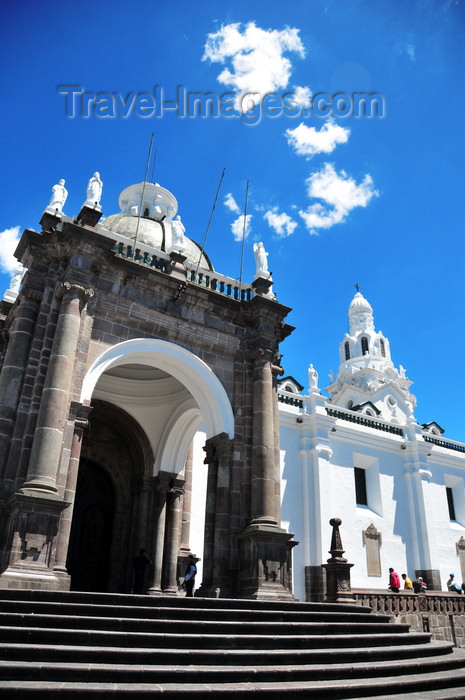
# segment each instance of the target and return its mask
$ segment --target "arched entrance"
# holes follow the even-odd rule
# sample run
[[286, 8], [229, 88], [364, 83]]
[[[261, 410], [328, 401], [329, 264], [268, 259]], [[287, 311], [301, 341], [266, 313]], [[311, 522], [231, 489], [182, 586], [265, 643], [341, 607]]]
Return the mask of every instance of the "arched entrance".
[[[75, 590], [130, 592], [132, 585], [132, 560], [141, 547], [148, 548], [152, 537], [146, 518], [146, 511], [150, 503], [152, 484], [143, 476], [150, 472], [154, 459], [147, 437], [136, 421], [126, 412], [111, 403], [94, 398], [87, 428], [84, 432], [66, 569], [71, 576], [71, 588]], [[93, 522], [100, 529], [95, 542], [91, 542]]]
[[[111, 571], [106, 590], [125, 591], [131, 590], [132, 559], [141, 547], [150, 553], [153, 563], [150, 590], [175, 593], [183, 570], [183, 558], [190, 549], [190, 525], [192, 509], [202, 507], [197, 497], [193, 503], [191, 496], [193, 484], [192, 442], [201, 425], [205, 428], [204, 440], [219, 433], [227, 440], [233, 432], [234, 421], [229, 398], [217, 377], [203, 361], [180, 346], [160, 340], [140, 339], [121, 343], [102, 353], [89, 370], [84, 381], [81, 401], [91, 401], [88, 458], [105, 468], [116, 487], [115, 523], [109, 564]], [[206, 505], [206, 479], [205, 452], [200, 448], [199, 464], [204, 480], [202, 524], [205, 517]], [[203, 534], [200, 542], [197, 536], [195, 554], [203, 558]], [[86, 452], [86, 435], [84, 435], [82, 455]], [[216, 480], [210, 484], [216, 490]]]
[[80, 466], [77, 485], [67, 564], [67, 568], [71, 578], [71, 590], [104, 592], [108, 590], [109, 565], [113, 530], [115, 502], [115, 491], [111, 480], [105, 470], [93, 462], [86, 461]]

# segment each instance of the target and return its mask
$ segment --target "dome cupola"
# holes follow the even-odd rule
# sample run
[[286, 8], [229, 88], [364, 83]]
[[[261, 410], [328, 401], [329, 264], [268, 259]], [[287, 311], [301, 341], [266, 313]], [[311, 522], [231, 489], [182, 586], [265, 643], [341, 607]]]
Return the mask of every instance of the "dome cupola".
[[[121, 193], [118, 200], [121, 212], [107, 217], [102, 223], [103, 227], [119, 235], [122, 239], [126, 238], [145, 246], [166, 252], [176, 249], [185, 255], [187, 262], [197, 266], [202, 269], [213, 271], [213, 267], [206, 253], [202, 251], [198, 243], [184, 235], [184, 227], [179, 216], [177, 216], [178, 202], [172, 193], [157, 183], [144, 182], [126, 187]], [[179, 238], [183, 239], [181, 244]]]

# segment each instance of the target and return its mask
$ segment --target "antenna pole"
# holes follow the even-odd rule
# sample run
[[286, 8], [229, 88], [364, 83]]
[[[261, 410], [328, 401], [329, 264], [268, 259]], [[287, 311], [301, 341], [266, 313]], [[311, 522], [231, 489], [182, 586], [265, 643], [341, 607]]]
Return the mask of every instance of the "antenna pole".
[[151, 182], [154, 183], [154, 175], [155, 167], [157, 156], [157, 147], [155, 150], [153, 163], [152, 167]]
[[147, 161], [145, 172], [143, 185], [138, 217], [134, 239], [134, 247], [136, 246], [138, 235], [139, 227], [142, 211], [143, 201], [145, 192], [145, 188], [147, 180], [147, 175], [150, 162], [153, 142], [154, 136], [154, 132], [152, 132]]
[[240, 269], [240, 273], [239, 280], [241, 286], [242, 284], [243, 265], [244, 253], [244, 249], [246, 233], [247, 217], [248, 192], [249, 186], [249, 181], [247, 181], [246, 186], [245, 206], [244, 209], [244, 221], [243, 226], [242, 245], [241, 256]]
[[209, 219], [204, 237], [195, 273], [197, 275], [202, 255], [204, 251], [208, 234], [212, 220], [216, 205], [226, 168], [223, 169], [219, 182], [216, 193], [214, 202]]

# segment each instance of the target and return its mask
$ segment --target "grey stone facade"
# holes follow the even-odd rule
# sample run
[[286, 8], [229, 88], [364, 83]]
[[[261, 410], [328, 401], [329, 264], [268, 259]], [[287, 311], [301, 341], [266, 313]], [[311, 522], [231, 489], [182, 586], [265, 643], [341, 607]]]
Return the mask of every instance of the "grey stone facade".
[[[270, 295], [271, 280], [258, 279], [250, 286], [237, 286], [212, 272], [189, 268], [183, 254], [132, 248], [125, 240], [118, 241], [98, 224], [99, 213], [84, 207], [77, 219], [44, 213], [41, 232], [25, 230], [15, 254], [28, 270], [15, 303], [1, 302], [0, 449], [1, 501], [1, 587], [126, 591], [131, 589], [132, 560], [142, 542], [153, 560], [146, 585], [151, 594], [177, 592], [183, 559], [189, 551], [191, 469], [189, 451], [193, 423], [206, 417], [202, 381], [197, 379], [198, 397], [191, 394], [182, 379], [191, 370], [182, 368], [182, 356], [188, 352], [202, 372], [212, 372], [210, 395], [221, 384], [234, 419], [232, 431], [207, 432], [206, 459], [208, 474], [204, 549], [201, 594], [261, 598], [291, 598], [290, 557], [293, 537], [280, 527], [279, 439], [276, 378], [280, 371], [279, 343], [293, 330], [284, 322], [289, 310]], [[116, 352], [124, 345], [126, 357], [101, 376], [97, 394], [83, 398], [83, 386], [91, 365], [104, 353]], [[162, 342], [165, 355], [150, 356], [150, 344], [143, 345], [139, 355], [131, 355], [127, 343]], [[157, 382], [170, 388], [164, 402], [146, 391]], [[157, 440], [143, 427], [156, 409]], [[130, 386], [131, 395], [112, 400], [114, 386]], [[170, 347], [181, 357], [171, 361]], [[210, 423], [220, 426], [221, 420], [214, 415]], [[170, 416], [166, 407], [177, 402]]]

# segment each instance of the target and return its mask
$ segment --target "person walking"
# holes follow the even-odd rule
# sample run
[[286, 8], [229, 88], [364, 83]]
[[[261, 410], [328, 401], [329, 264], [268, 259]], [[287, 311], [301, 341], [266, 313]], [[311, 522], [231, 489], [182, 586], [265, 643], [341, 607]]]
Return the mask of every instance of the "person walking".
[[392, 567], [390, 568], [389, 569], [389, 582], [388, 589], [389, 589], [393, 592], [394, 592], [398, 593], [400, 588], [400, 578], [397, 572], [396, 573]]
[[193, 597], [193, 590], [195, 582], [195, 576], [197, 572], [197, 569], [193, 555], [188, 555], [187, 561], [184, 581], [186, 590], [186, 597]]

